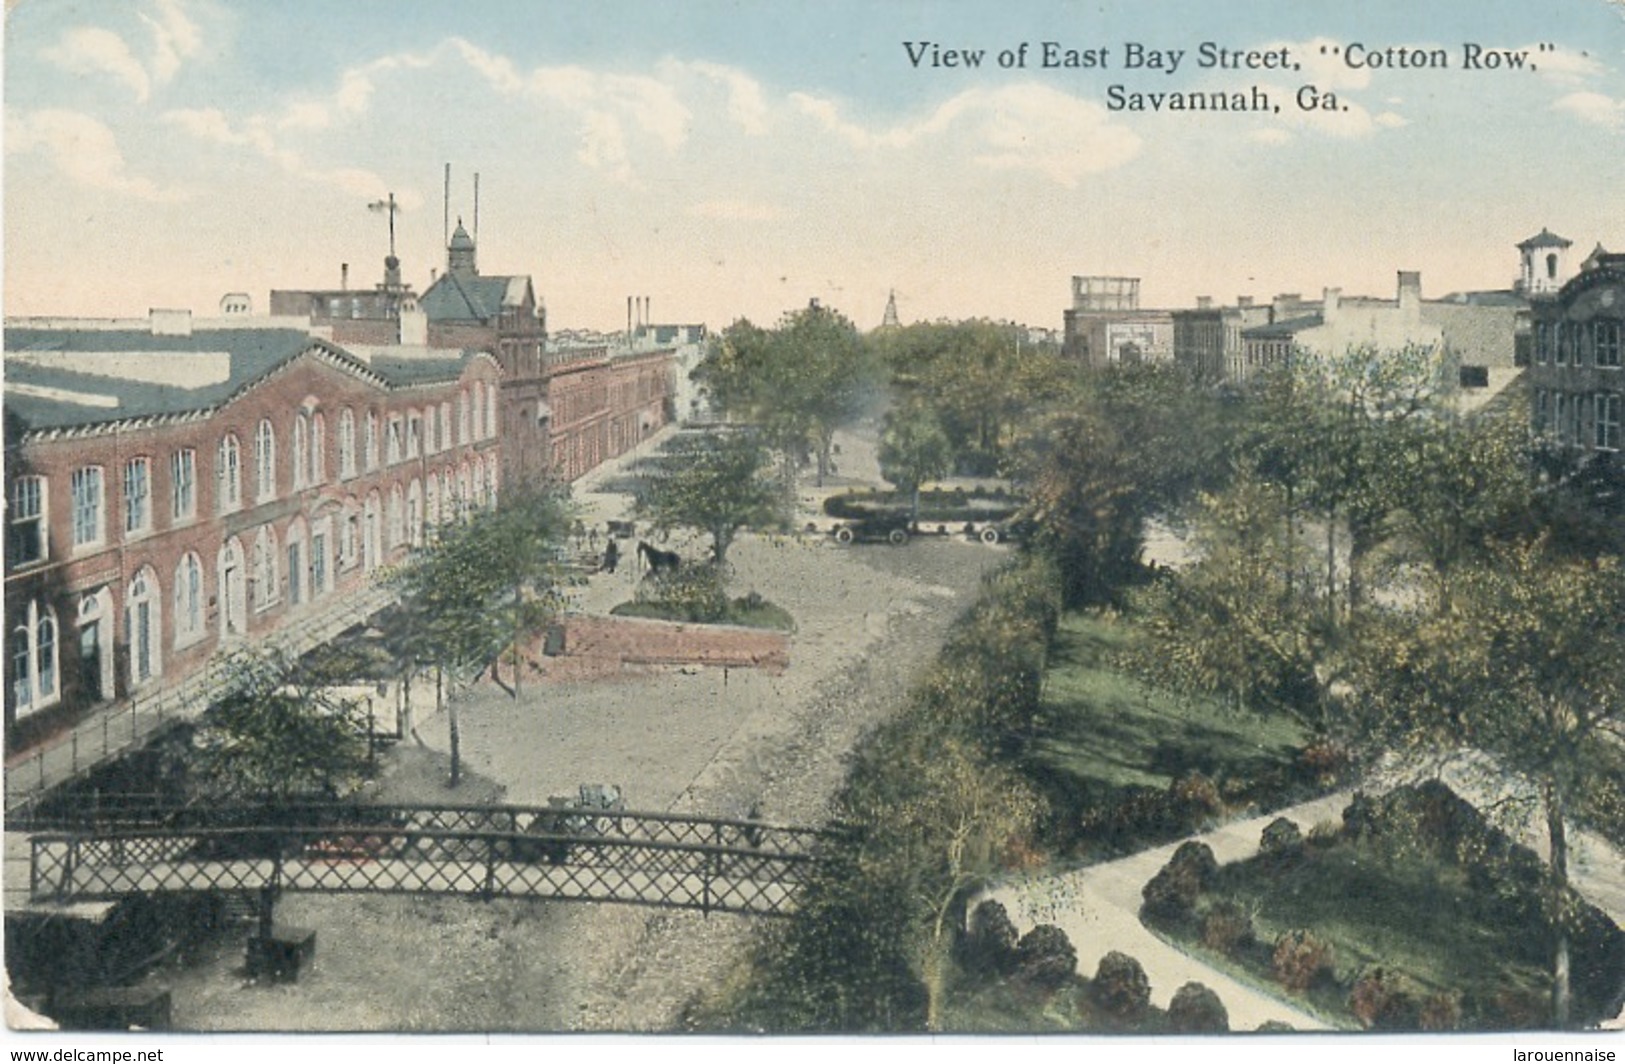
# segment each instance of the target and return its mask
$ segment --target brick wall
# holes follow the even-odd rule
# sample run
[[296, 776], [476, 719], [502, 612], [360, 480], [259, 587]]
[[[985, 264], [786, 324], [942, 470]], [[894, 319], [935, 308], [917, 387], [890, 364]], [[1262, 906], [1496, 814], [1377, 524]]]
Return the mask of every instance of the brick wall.
[[737, 668], [761, 668], [777, 674], [789, 665], [789, 636], [783, 632], [719, 625], [704, 625], [620, 617], [570, 616], [554, 629], [545, 659], [535, 647], [530, 657], [542, 662], [544, 674], [554, 680], [599, 678], [666, 665], [696, 665]]

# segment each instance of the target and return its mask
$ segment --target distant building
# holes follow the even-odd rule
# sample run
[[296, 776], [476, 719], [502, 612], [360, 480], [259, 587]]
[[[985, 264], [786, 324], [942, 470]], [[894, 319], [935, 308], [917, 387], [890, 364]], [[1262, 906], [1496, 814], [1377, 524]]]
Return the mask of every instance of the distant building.
[[1166, 361], [1173, 357], [1173, 321], [1170, 311], [1140, 308], [1139, 278], [1103, 276], [1073, 276], [1072, 281], [1072, 306], [1063, 313], [1063, 354], [1086, 365], [1101, 366], [1124, 362]]
[[1199, 297], [1197, 308], [1170, 311], [1173, 328], [1173, 360], [1198, 380], [1211, 383], [1227, 380], [1239, 380], [1245, 377], [1245, 353], [1242, 338], [1244, 330], [1270, 324], [1273, 309], [1268, 305], [1255, 305], [1251, 297], [1239, 297], [1235, 306], [1214, 306], [1210, 297]]
[[1561, 445], [1592, 455], [1614, 455], [1621, 449], [1625, 396], [1625, 263], [1625, 255], [1608, 253], [1599, 249], [1586, 259], [1585, 267], [1550, 297], [1537, 301], [1533, 307], [1534, 350], [1530, 372], [1533, 430]]
[[1514, 293], [1527, 298], [1535, 298], [1555, 295], [1569, 278], [1570, 274], [1567, 258], [1572, 242], [1543, 228], [1538, 234], [1517, 244], [1520, 254], [1520, 271], [1513, 287]]

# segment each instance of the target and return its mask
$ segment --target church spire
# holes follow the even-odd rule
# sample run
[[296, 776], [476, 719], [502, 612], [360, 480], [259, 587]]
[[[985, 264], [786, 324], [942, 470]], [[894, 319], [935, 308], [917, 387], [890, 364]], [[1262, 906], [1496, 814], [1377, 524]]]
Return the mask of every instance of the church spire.
[[900, 327], [900, 323], [896, 303], [895, 290], [890, 290], [882, 321], [881, 328], [895, 328]]

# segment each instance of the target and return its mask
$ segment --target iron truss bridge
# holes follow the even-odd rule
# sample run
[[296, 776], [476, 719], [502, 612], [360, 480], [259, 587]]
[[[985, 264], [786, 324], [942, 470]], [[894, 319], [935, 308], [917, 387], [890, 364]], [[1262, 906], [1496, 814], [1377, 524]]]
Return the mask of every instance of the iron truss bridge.
[[373, 806], [315, 804], [277, 807], [149, 810], [127, 820], [35, 830], [30, 836], [30, 897], [37, 902], [112, 900], [140, 892], [257, 892], [266, 899], [285, 891], [328, 893], [356, 892], [628, 903], [713, 912], [786, 915], [794, 909], [799, 889], [830, 832], [735, 819], [552, 807], [492, 806]]

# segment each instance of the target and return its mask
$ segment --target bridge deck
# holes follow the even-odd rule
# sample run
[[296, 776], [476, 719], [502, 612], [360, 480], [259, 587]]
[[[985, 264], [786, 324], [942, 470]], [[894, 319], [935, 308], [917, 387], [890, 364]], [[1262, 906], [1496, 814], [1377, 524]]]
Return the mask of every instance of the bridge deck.
[[773, 915], [791, 912], [821, 832], [748, 821], [534, 807], [311, 807], [267, 811], [259, 823], [243, 825], [247, 810], [169, 811], [168, 826], [134, 825], [42, 832], [28, 838], [28, 895], [34, 902], [107, 900], [131, 894], [182, 891], [261, 891], [403, 893], [614, 902]]

